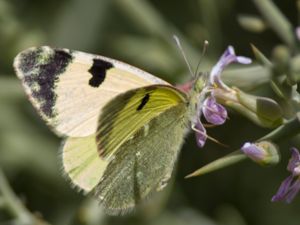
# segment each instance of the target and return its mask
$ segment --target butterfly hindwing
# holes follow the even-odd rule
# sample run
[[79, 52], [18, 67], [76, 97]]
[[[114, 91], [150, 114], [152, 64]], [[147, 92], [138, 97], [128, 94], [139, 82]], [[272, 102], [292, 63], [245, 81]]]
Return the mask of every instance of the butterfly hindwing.
[[74, 137], [67, 138], [63, 145], [62, 152], [63, 168], [64, 172], [74, 185], [78, 188], [86, 193], [90, 192], [99, 182], [107, 166], [108, 162], [100, 158], [97, 150], [95, 134], [85, 137]]
[[153, 84], [167, 84], [166, 82], [141, 70], [119, 61], [104, 57], [66, 49], [57, 49], [44, 46], [44, 47], [31, 48], [22, 52], [15, 58], [14, 65], [17, 75], [21, 80], [28, 96], [39, 113], [55, 131], [59, 134], [76, 137], [81, 137], [93, 134], [96, 130], [100, 109], [115, 96], [128, 90]]
[[99, 126], [97, 136], [97, 145], [100, 152], [100, 158], [109, 161], [100, 181], [95, 190], [97, 196], [106, 210], [110, 214], [118, 214], [123, 213], [135, 207], [140, 201], [151, 194], [164, 188], [169, 180], [187, 129], [187, 104], [185, 95], [172, 87], [164, 86], [151, 86], [127, 92], [118, 96], [106, 105], [99, 120]]
[[132, 90], [118, 96], [106, 105], [103, 109], [99, 119], [97, 134], [97, 138], [99, 154], [103, 158], [108, 158], [113, 155], [124, 142], [133, 137], [138, 130], [160, 114], [171, 108], [180, 104], [186, 106], [186, 95], [173, 87], [164, 85], [155, 85]]

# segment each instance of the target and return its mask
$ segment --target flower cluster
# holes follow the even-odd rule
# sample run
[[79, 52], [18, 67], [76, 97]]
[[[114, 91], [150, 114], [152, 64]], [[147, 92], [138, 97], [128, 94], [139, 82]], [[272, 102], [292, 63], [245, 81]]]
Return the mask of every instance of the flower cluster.
[[[205, 145], [207, 138], [214, 139], [208, 136], [205, 127], [199, 118], [203, 116], [207, 122], [213, 125], [220, 125], [226, 122], [227, 116], [227, 112], [224, 106], [228, 107], [244, 116], [260, 127], [269, 128], [276, 128], [256, 141], [249, 142], [245, 142], [240, 149], [214, 161], [204, 166], [187, 176], [192, 177], [202, 175], [231, 165], [248, 158], [260, 165], [265, 166], [273, 165], [278, 163], [280, 159], [278, 147], [270, 141], [275, 142], [283, 138], [291, 137], [300, 133], [300, 50], [299, 46], [300, 36], [300, 26], [297, 27], [293, 34], [290, 24], [283, 15], [279, 13], [276, 7], [270, 1], [266, 4], [256, 0], [256, 5], [261, 8], [268, 26], [269, 24], [284, 42], [273, 49], [271, 58], [266, 57], [259, 49], [252, 45], [252, 49], [257, 61], [264, 70], [259, 69], [261, 74], [250, 78], [245, 76], [241, 81], [248, 87], [252, 88], [256, 86], [256, 78], [263, 78], [267, 81], [257, 82], [260, 84], [270, 83], [275, 95], [281, 99], [281, 105], [270, 98], [248, 94], [236, 87], [228, 87], [221, 79], [221, 73], [228, 65], [234, 62], [245, 64], [251, 63], [251, 59], [241, 56], [236, 56], [233, 47], [229, 46], [209, 74], [208, 80], [198, 105], [197, 121], [193, 121], [192, 127], [196, 133], [197, 143], [200, 148]], [[287, 167], [287, 170], [291, 173], [281, 184], [276, 194], [272, 197], [272, 201], [282, 201], [290, 203], [300, 191], [300, 153], [296, 148], [292, 148], [292, 155]], [[247, 18], [246, 24], [244, 19], [243, 27], [257, 30], [257, 20]], [[257, 69], [253, 67], [246, 73], [250, 75]], [[186, 90], [191, 87], [191, 83], [185, 86]], [[279, 24], [273, 21], [282, 21]]]
[[[235, 63], [247, 64], [251, 63], [251, 59], [241, 56], [236, 55], [232, 46], [229, 46], [220, 58], [209, 74], [208, 81], [203, 89], [202, 97], [199, 101], [197, 113], [197, 120], [192, 128], [194, 129], [196, 135], [197, 145], [202, 148], [205, 145], [207, 138], [214, 139], [208, 136], [205, 128], [200, 119], [202, 115], [209, 124], [216, 125], [223, 125], [228, 117], [226, 108], [223, 105], [229, 106], [244, 115], [257, 124], [263, 127], [277, 127], [283, 123], [283, 118], [281, 108], [276, 102], [271, 99], [247, 94], [236, 88], [228, 87], [221, 79], [221, 74], [228, 64]], [[287, 168], [291, 175], [284, 180], [280, 186], [276, 194], [273, 196], [272, 201], [280, 201], [291, 202], [300, 190], [300, 154], [296, 148], [292, 148], [292, 155]], [[258, 142], [247, 142], [243, 144], [240, 150], [245, 155], [258, 164], [267, 166], [279, 163], [280, 158], [278, 149], [276, 145], [269, 141], [260, 141]], [[188, 92], [193, 87], [193, 82], [189, 82], [179, 87], [183, 91]], [[200, 174], [205, 170], [210, 171], [209, 165], [195, 173]], [[300, 38], [300, 27], [296, 32]]]
[[216, 65], [212, 69], [209, 75], [209, 80], [205, 89], [209, 90], [209, 94], [200, 106], [198, 110], [198, 114], [199, 119], [195, 125], [194, 129], [196, 133], [196, 137], [197, 143], [199, 147], [203, 147], [205, 144], [208, 136], [204, 127], [200, 120], [200, 116], [203, 115], [206, 121], [214, 125], [221, 125], [226, 121], [227, 117], [227, 110], [221, 104], [217, 103], [216, 99], [214, 95], [214, 90], [218, 89], [222, 89], [229, 92], [230, 88], [221, 80], [221, 74], [225, 67], [234, 62], [243, 64], [247, 64], [251, 63], [251, 59], [241, 56], [236, 56], [233, 46], [229, 46], [220, 58]]

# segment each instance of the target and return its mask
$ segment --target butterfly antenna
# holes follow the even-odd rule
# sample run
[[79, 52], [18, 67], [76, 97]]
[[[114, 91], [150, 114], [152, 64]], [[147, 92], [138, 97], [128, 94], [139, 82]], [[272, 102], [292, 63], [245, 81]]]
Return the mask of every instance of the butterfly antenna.
[[175, 39], [176, 44], [180, 51], [182, 55], [187, 66], [189, 71], [193, 78], [194, 76], [195, 78], [195, 74], [194, 74], [187, 58], [180, 42], [179, 38], [175, 35], [173, 35], [174, 41]]
[[194, 74], [197, 75], [198, 71], [199, 68], [203, 58], [204, 58], [204, 56], [207, 51], [207, 50], [209, 43], [206, 39], [204, 42], [202, 51], [201, 56], [198, 63]]

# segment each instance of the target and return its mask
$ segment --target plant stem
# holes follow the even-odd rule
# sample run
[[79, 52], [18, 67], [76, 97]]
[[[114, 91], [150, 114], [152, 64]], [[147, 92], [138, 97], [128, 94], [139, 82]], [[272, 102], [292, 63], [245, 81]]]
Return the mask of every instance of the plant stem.
[[263, 137], [257, 140], [258, 141], [266, 140], [277, 141], [277, 142], [289, 137], [295, 136], [296, 134], [300, 133], [300, 113], [297, 113], [295, 117], [295, 118], [292, 119], [288, 121], [284, 124], [271, 132]]
[[39, 220], [32, 215], [23, 205], [21, 202], [14, 193], [11, 188], [1, 168], [0, 169], [0, 192], [1, 208], [5, 207], [15, 220], [16, 224], [25, 225], [49, 225], [46, 222]]
[[274, 3], [270, 0], [253, 0], [254, 3], [270, 26], [277, 34], [287, 45], [293, 49], [295, 45], [295, 37], [292, 25], [291, 24]]

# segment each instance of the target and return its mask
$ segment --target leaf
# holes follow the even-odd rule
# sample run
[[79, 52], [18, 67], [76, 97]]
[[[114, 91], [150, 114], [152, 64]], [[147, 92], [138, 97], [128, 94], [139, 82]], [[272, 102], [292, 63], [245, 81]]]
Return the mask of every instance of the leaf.
[[190, 174], [185, 177], [185, 178], [189, 178], [206, 174], [221, 169], [239, 162], [245, 159], [247, 159], [247, 156], [242, 153], [238, 150], [231, 153], [208, 164], [202, 167]]

